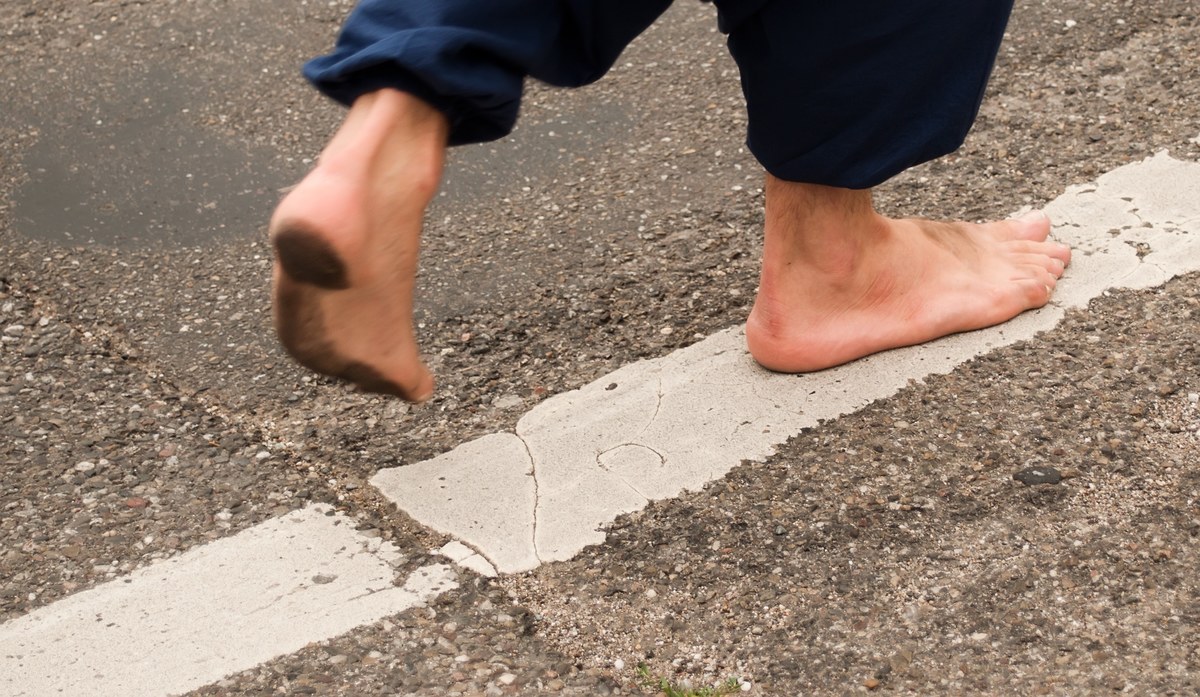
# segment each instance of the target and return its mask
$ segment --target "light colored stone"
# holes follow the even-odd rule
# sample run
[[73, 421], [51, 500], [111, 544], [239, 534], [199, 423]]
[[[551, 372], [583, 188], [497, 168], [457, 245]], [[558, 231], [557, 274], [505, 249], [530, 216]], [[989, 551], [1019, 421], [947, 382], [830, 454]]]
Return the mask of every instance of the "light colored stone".
[[495, 407], [503, 409], [514, 407], [522, 405], [524, 401], [520, 396], [513, 394], [507, 394], [496, 398], [493, 403]]

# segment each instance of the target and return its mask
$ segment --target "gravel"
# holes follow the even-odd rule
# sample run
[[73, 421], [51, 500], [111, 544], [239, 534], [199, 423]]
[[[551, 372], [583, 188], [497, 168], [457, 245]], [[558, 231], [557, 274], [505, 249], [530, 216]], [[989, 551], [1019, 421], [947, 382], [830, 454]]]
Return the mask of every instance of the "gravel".
[[[742, 320], [754, 298], [762, 221], [761, 175], [742, 145], [744, 115], [735, 72], [707, 5], [684, 2], [628, 50], [607, 80], [570, 93], [531, 84], [520, 128], [509, 141], [454, 151], [444, 192], [427, 219], [417, 332], [440, 381], [438, 397], [419, 408], [353, 392], [295, 368], [274, 344], [266, 300], [270, 256], [262, 232], [272, 199], [308, 165], [342, 113], [294, 78], [297, 62], [327, 46], [349, 3], [74, 3], [33, 0], [0, 6], [6, 117], [0, 128], [0, 620], [312, 501], [330, 501], [402, 548], [414, 567], [448, 539], [399, 515], [365, 483], [378, 468], [418, 462], [480, 435], [508, 428], [533, 404], [638, 359], [660, 355]], [[208, 694], [646, 694], [635, 668], [699, 686], [740, 675], [760, 694], [840, 694], [857, 691], [1186, 694], [1196, 691], [1197, 430], [1196, 275], [1156, 291], [1110, 294], [1037, 341], [1000, 351], [796, 438], [766, 463], [748, 463], [708, 488], [616, 522], [608, 542], [571, 561], [495, 582], [462, 572], [461, 588], [435, 603], [269, 663], [205, 690]], [[884, 212], [974, 218], [1002, 216], [1159, 149], [1200, 160], [1199, 26], [1188, 1], [1020, 3], [974, 134], [959, 153], [904, 174], [876, 192]], [[1054, 468], [1062, 481], [1024, 487], [1013, 473]]]
[[[0, 483], [0, 538], [7, 540], [0, 562], [0, 619], [6, 619], [79, 590], [303, 505], [310, 497], [312, 476], [293, 471], [265, 487], [265, 473], [254, 465], [254, 455], [275, 446], [215, 415], [160, 374], [146, 370], [137, 358], [124, 350], [112, 327], [94, 323], [56, 304], [18, 272], [0, 286], [0, 322], [10, 323], [0, 350], [0, 427], [6, 434], [0, 443], [6, 473]], [[13, 321], [29, 324], [29, 330], [12, 331]]]
[[[1200, 278], [1194, 275], [1151, 293], [1113, 293], [1035, 342], [1002, 349], [795, 438], [766, 463], [748, 462], [704, 491], [657, 504], [613, 523], [608, 542], [573, 560], [502, 581], [540, 619], [539, 636], [586, 666], [647, 663], [654, 673], [702, 686], [733, 675], [750, 679], [766, 694], [841, 694], [869, 684], [919, 694], [1086, 694], [1126, 688], [1139, 695], [1194, 692], [1200, 663], [1197, 538], [1200, 534], [1200, 412], [1185, 394], [1196, 389], [1200, 355], [1193, 338], [1200, 311]], [[1054, 461], [1074, 475], [1056, 486], [1025, 487], [1012, 479], [1013, 467], [1032, 460]]]

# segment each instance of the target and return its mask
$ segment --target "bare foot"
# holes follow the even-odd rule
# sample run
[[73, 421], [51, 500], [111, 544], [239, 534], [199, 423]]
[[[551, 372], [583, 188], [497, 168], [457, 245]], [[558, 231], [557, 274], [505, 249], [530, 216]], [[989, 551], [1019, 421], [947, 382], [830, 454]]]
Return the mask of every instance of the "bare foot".
[[1047, 240], [1051, 223], [1041, 214], [986, 224], [942, 223], [920, 220], [895, 220], [882, 217], [872, 210], [869, 191], [855, 191], [792, 183], [768, 177], [763, 271], [758, 296], [745, 328], [750, 353], [766, 368], [782, 372], [809, 372], [836, 366], [883, 350], [926, 342], [943, 336], [1000, 324], [1027, 310], [1045, 305], [1070, 258], [1070, 248]]
[[422, 101], [396, 90], [381, 90], [358, 98], [315, 167], [279, 204], [270, 223], [270, 237], [276, 253], [273, 277], [274, 319], [281, 342], [295, 359], [312, 370], [348, 380], [367, 391], [396, 395], [420, 402], [432, 396], [433, 378], [420, 359], [412, 327], [412, 304], [423, 214], [440, 181], [448, 125], [442, 115]]

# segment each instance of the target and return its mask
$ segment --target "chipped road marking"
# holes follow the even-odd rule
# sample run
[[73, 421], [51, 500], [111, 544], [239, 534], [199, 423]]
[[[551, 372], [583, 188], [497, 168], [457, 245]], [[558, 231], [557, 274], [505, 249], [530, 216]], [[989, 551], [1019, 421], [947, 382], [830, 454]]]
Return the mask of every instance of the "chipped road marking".
[[664, 357], [628, 365], [582, 388], [547, 399], [522, 417], [513, 432], [490, 434], [431, 460], [378, 472], [371, 482], [414, 519], [468, 543], [502, 573], [525, 571], [547, 561], [564, 560], [605, 539], [601, 527], [623, 513], [639, 510], [651, 500], [669, 498], [723, 476], [743, 459], [763, 459], [801, 429], [860, 409], [903, 388], [911, 380], [949, 371], [973, 357], [1055, 327], [1068, 308], [1080, 308], [1111, 287], [1144, 288], [1163, 283], [1176, 275], [1200, 268], [1200, 164], [1179, 161], [1163, 154], [1112, 171], [1090, 184], [1072, 187], [1045, 208], [1055, 224], [1054, 236], [1076, 249], [1072, 264], [1058, 287], [1053, 304], [993, 328], [951, 336], [928, 344], [885, 352], [830, 370], [804, 375], [778, 375], [759, 368], [747, 353], [741, 328], [728, 329]]
[[400, 588], [394, 584], [394, 566], [404, 558], [392, 544], [354, 532], [355, 522], [325, 506], [310, 506], [77, 594], [0, 625], [0, 694], [13, 697], [71, 694], [95, 697], [138, 695], [150, 697], [185, 692], [381, 618], [419, 605], [455, 586], [453, 569], [445, 565], [429, 565], [415, 571]]

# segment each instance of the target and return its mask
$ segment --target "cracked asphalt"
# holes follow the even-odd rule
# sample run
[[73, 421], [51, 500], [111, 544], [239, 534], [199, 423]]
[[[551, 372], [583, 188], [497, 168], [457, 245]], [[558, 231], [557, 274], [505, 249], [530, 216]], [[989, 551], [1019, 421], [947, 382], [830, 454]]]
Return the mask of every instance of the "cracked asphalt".
[[[292, 366], [271, 337], [265, 224], [274, 200], [311, 162], [342, 113], [302, 84], [297, 65], [329, 44], [350, 4], [276, 0], [167, 3], [0, 1], [0, 260], [0, 622], [312, 503], [329, 503], [405, 553], [409, 572], [450, 539], [401, 513], [368, 482], [381, 469], [410, 467], [491, 432], [510, 431], [531, 407], [640, 359], [659, 357], [742, 321], [753, 299], [760, 248], [762, 175], [741, 144], [745, 122], [736, 75], [708, 5], [681, 1], [596, 86], [568, 92], [530, 84], [520, 126], [509, 140], [454, 151], [442, 194], [428, 216], [419, 291], [419, 340], [440, 381], [437, 398], [420, 408], [352, 392]], [[798, 435], [765, 461], [747, 460], [713, 484], [622, 517], [577, 557], [495, 580], [459, 569], [458, 588], [433, 602], [225, 678], [195, 694], [652, 694], [633, 669], [697, 686], [741, 676], [758, 695], [837, 694], [872, 691], [924, 694], [1194, 694], [1199, 686], [1198, 434], [1200, 277], [1192, 273], [1150, 290], [1109, 292], [1040, 337], [995, 351]], [[1200, 21], [1192, 1], [1019, 1], [982, 113], [964, 149], [881, 186], [877, 202], [888, 213], [975, 219], [1002, 216], [1164, 149], [1177, 159], [1200, 161]], [[1023, 487], [1012, 474], [1050, 465], [1065, 475], [1060, 484]]]

